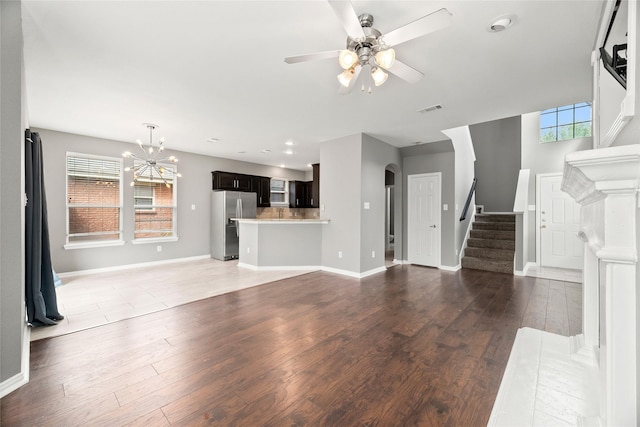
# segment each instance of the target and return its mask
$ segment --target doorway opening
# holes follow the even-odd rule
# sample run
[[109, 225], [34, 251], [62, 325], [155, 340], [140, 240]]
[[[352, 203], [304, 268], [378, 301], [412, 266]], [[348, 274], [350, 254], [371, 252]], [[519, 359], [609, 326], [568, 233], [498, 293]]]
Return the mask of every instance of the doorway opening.
[[388, 267], [394, 264], [395, 254], [395, 177], [395, 173], [389, 164], [385, 170], [385, 250], [385, 266]]

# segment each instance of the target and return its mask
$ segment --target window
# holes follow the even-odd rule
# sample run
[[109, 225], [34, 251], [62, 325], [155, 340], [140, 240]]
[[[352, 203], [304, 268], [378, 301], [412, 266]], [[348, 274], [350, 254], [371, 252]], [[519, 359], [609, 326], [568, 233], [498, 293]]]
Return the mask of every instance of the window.
[[[164, 165], [158, 165], [161, 171], [170, 171], [170, 173], [163, 173], [161, 177], [158, 172], [150, 170], [136, 180], [133, 186], [135, 219], [134, 230], [134, 239], [175, 240], [177, 235], [176, 231], [177, 191], [174, 175], [177, 171], [176, 165]], [[142, 162], [136, 161], [134, 166]]]
[[592, 123], [591, 114], [592, 107], [590, 102], [586, 102], [549, 109], [541, 112], [540, 119], [540, 142], [551, 142], [591, 136]]
[[64, 248], [100, 246], [114, 244], [123, 244], [122, 237], [122, 221], [121, 217], [122, 207], [122, 159], [67, 152], [66, 158], [67, 195], [67, 244]]
[[276, 178], [272, 178], [270, 182], [270, 201], [272, 206], [277, 207], [288, 206], [288, 181], [283, 179]]
[[139, 183], [141, 184], [134, 187], [134, 206], [136, 206], [136, 211], [152, 211], [154, 203], [154, 188], [152, 185], [148, 185], [148, 183]]

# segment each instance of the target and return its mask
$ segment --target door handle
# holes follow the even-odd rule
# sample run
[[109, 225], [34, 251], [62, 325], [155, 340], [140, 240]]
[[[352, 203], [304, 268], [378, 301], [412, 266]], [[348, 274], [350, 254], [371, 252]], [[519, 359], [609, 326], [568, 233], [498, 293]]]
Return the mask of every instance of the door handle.
[[437, 228], [436, 225], [431, 225], [430, 228]]
[[541, 228], [546, 228], [546, 225], [541, 225], [540, 229]]

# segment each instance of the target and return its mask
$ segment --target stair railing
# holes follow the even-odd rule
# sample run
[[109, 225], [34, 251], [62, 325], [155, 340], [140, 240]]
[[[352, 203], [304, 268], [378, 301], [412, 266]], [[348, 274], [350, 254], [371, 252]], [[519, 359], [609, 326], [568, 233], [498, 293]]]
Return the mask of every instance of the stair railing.
[[474, 178], [473, 179], [470, 190], [467, 197], [460, 219], [460, 221], [464, 221], [466, 218], [467, 213], [471, 202], [472, 197], [475, 191], [477, 180], [478, 179]]

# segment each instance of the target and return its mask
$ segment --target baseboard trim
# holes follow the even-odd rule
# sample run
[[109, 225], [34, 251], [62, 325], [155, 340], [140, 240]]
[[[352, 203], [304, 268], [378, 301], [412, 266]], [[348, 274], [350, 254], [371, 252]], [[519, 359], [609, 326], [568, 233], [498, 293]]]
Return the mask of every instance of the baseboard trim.
[[367, 277], [371, 275], [386, 271], [386, 267], [385, 266], [359, 273], [347, 270], [339, 269], [324, 266], [320, 268], [323, 271], [339, 274], [359, 279]]
[[527, 262], [525, 265], [525, 266], [522, 271], [516, 270], [514, 268], [514, 275], [519, 276], [526, 276], [528, 272], [529, 268], [530, 268], [536, 265], [536, 264], [531, 262]]
[[322, 266], [257, 266], [245, 263], [238, 262], [237, 266], [241, 268], [249, 269], [255, 271], [315, 271], [322, 270]]
[[6, 380], [0, 383], [0, 399], [29, 382], [29, 373], [30, 351], [30, 334], [31, 330], [29, 326], [24, 325], [22, 348], [21, 372]]
[[458, 265], [452, 266], [440, 265], [438, 268], [442, 270], [455, 272], [456, 271], [460, 270], [462, 268], [461, 264], [456, 264]]
[[207, 254], [208, 255], [192, 256], [194, 257], [177, 258], [164, 260], [132, 264], [120, 265], [116, 266], [92, 269], [83, 270], [61, 273], [57, 273], [60, 278], [66, 278], [81, 275], [101, 273], [118, 271], [136, 268], [153, 266], [162, 265], [170, 263], [175, 263], [205, 259], [209, 259], [211, 255]]

